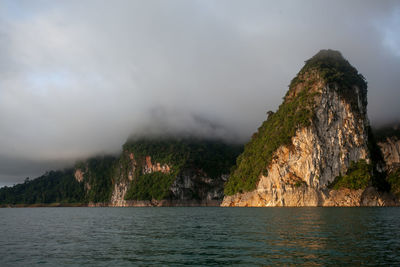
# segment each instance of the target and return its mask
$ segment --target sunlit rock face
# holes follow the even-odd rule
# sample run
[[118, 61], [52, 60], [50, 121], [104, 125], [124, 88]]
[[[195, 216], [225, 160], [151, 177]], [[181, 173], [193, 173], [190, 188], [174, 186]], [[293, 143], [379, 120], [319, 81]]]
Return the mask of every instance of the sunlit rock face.
[[[356, 195], [348, 196], [353, 200], [333, 201], [326, 200], [321, 191], [341, 173], [345, 173], [351, 161], [357, 161], [364, 158], [369, 162], [367, 124], [367, 119], [358, 119], [347, 103], [339, 97], [336, 92], [326, 86], [320, 89], [321, 94], [317, 99], [318, 103], [313, 123], [310, 127], [298, 129], [290, 145], [280, 147], [274, 154], [272, 162], [268, 167], [268, 176], [261, 175], [256, 191], [232, 197], [225, 197], [223, 205], [228, 206], [314, 206], [323, 205], [328, 202], [343, 205], [359, 205], [361, 198]], [[365, 114], [365, 106], [359, 105], [360, 113]], [[359, 91], [355, 88], [355, 95]], [[346, 198], [346, 195], [339, 195]]]
[[[291, 88], [285, 98], [286, 102], [304, 90], [314, 93], [314, 101], [315, 105], [309, 126], [297, 129], [289, 144], [280, 146], [273, 154], [272, 159], [265, 167], [267, 171], [260, 176], [255, 190], [225, 197], [221, 206], [333, 206], [390, 205], [394, 204], [393, 199], [372, 189], [348, 190], [350, 189], [330, 190], [327, 186], [334, 181], [336, 177], [346, 172], [352, 162], [364, 160], [368, 163], [371, 162], [368, 144], [369, 124], [367, 116], [367, 101], [366, 88], [361, 88], [355, 84], [350, 87], [342, 88], [340, 83], [328, 83], [323, 79], [318, 71], [314, 70], [300, 74], [301, 82]], [[342, 92], [346, 89], [346, 97], [338, 92]], [[386, 150], [394, 150], [394, 145]]]
[[151, 160], [151, 155], [150, 157], [149, 155], [145, 157], [145, 163], [143, 167], [143, 173], [151, 173], [156, 172], [169, 173], [171, 168], [170, 167], [168, 164], [162, 164], [158, 162], [156, 162], [153, 164]]
[[74, 176], [76, 180], [76, 181], [81, 182], [84, 180], [84, 172], [80, 169], [76, 169], [74, 175]]

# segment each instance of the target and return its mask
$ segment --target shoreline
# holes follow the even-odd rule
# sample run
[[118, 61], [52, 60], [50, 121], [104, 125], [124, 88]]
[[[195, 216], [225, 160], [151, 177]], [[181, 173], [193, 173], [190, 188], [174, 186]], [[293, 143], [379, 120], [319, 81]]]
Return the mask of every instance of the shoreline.
[[0, 208], [31, 208], [50, 207], [88, 207], [88, 204], [84, 203], [37, 203], [33, 204], [0, 204]]
[[49, 207], [220, 207], [223, 200], [217, 201], [185, 201], [163, 200], [159, 201], [155, 200], [150, 201], [148, 200], [138, 201], [134, 201], [130, 200], [118, 205], [111, 203], [107, 203], [101, 202], [95, 203], [91, 202], [87, 203], [46, 203], [24, 204], [0, 204], [0, 208], [26, 208]]
[[383, 208], [400, 207], [400, 205], [385, 205], [379, 206], [375, 205], [363, 206], [359, 205], [355, 206], [342, 205], [340, 206], [232, 206], [210, 205], [149, 205], [127, 205], [121, 206], [111, 205], [104, 205], [104, 203], [89, 204], [87, 203], [51, 203], [47, 204], [43, 203], [36, 204], [1, 204], [0, 209], [13, 208], [55, 208], [72, 207], [105, 208], [120, 208], [139, 207], [143, 208], [152, 207], [210, 207], [233, 208], [372, 208]]

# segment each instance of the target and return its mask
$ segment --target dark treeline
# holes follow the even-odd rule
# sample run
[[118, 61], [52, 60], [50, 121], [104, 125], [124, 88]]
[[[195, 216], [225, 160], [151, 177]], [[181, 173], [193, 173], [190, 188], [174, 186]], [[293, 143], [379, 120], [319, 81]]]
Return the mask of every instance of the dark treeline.
[[[124, 151], [134, 153], [137, 164], [134, 179], [130, 184], [126, 199], [131, 200], [142, 200], [161, 199], [168, 196], [170, 186], [179, 174], [185, 169], [203, 170], [211, 178], [220, 179], [220, 174], [229, 174], [231, 168], [235, 163], [236, 157], [242, 152], [243, 146], [227, 144], [220, 141], [212, 140], [162, 138], [152, 139], [142, 139], [128, 142], [123, 146]], [[128, 172], [133, 165], [126, 153], [122, 153], [119, 157], [107, 156], [98, 156], [76, 163], [74, 168], [61, 171], [51, 171], [33, 180], [26, 179], [24, 183], [9, 187], [0, 188], [0, 205], [67, 203], [80, 203], [85, 204], [90, 202], [99, 203], [106, 203], [110, 201], [114, 183], [120, 179], [127, 179]], [[156, 172], [146, 175], [142, 171], [147, 154], [151, 156], [153, 164], [159, 163], [171, 165], [171, 173], [164, 173]], [[74, 173], [78, 168], [83, 174], [83, 180], [79, 183], [75, 178]]]
[[60, 171], [51, 171], [33, 180], [26, 179], [24, 183], [16, 185], [12, 187], [4, 187], [0, 189], [0, 204], [22, 204], [53, 203], [83, 203], [85, 200], [85, 195], [84, 184], [76, 182], [72, 169]]

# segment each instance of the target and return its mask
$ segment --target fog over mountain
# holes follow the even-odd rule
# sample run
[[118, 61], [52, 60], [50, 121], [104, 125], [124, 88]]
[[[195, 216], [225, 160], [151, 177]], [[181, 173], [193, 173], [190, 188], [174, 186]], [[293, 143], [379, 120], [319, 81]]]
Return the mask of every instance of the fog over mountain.
[[33, 178], [49, 169], [67, 166], [77, 159], [100, 153], [118, 153], [128, 136], [140, 134], [181, 133], [207, 137], [225, 138], [229, 141], [246, 142], [264, 119], [268, 110], [276, 110], [292, 79], [307, 60], [321, 49], [329, 48], [338, 50], [366, 77], [369, 86], [368, 101], [368, 114], [373, 125], [380, 125], [400, 118], [400, 1], [390, 1], [173, 1], [12, 1], [0, 0], [0, 186], [21, 182], [28, 176]]

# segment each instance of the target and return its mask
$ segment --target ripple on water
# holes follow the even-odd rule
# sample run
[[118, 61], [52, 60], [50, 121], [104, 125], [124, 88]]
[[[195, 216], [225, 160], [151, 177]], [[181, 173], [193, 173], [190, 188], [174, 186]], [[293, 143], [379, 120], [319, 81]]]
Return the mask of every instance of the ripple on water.
[[271, 265], [299, 264], [310, 265], [330, 265], [357, 264], [374, 265], [381, 264], [400, 265], [400, 208], [195, 208], [34, 208], [0, 209], [0, 223], [2, 230], [0, 237], [0, 265], [50, 265], [88, 265], [97, 266], [150, 265]]

